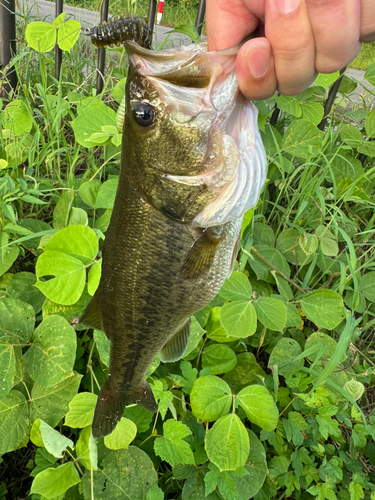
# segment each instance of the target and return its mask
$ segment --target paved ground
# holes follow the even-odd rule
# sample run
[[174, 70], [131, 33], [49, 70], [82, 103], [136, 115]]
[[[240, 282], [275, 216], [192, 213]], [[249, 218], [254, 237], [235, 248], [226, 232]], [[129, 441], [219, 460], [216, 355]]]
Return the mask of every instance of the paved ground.
[[[363, 83], [366, 88], [359, 85], [355, 91], [350, 95], [350, 107], [354, 108], [363, 106], [363, 99], [373, 107], [375, 102], [375, 97], [371, 92], [375, 92], [375, 87], [371, 86], [368, 82], [364, 81], [364, 71], [349, 68], [345, 74], [357, 80], [360, 84]], [[31, 15], [41, 20], [52, 21], [55, 17], [55, 3], [51, 1], [41, 0], [20, 0], [19, 5], [19, 9], [21, 13]], [[68, 12], [66, 16], [79, 20], [84, 28], [93, 26], [99, 23], [100, 18], [99, 13], [76, 7], [64, 5], [64, 11]], [[154, 40], [158, 45], [164, 40], [171, 28], [160, 26], [156, 26], [154, 36]], [[190, 42], [187, 36], [176, 34], [170, 36], [171, 45], [178, 45], [182, 43], [187, 44]], [[165, 48], [169, 47], [166, 44]], [[367, 89], [370, 89], [370, 93]]]

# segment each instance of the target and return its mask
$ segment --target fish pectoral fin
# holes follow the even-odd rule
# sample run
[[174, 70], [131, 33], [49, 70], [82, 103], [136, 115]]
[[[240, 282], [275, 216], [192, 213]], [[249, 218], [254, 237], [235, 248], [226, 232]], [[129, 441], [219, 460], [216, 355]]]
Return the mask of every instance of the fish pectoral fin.
[[191, 319], [189, 317], [182, 326], [166, 344], [165, 344], [160, 353], [160, 358], [162, 362], [170, 363], [181, 359], [186, 350], [187, 346], [189, 340], [190, 332]]
[[216, 233], [214, 228], [206, 228], [193, 244], [188, 253], [182, 265], [179, 273], [181, 278], [190, 279], [199, 277], [204, 274], [208, 273], [211, 267], [219, 245], [225, 237], [224, 232]]
[[98, 296], [97, 292], [96, 292], [89, 303], [82, 317], [80, 318], [79, 323], [98, 330], [103, 330], [102, 321], [98, 301]]

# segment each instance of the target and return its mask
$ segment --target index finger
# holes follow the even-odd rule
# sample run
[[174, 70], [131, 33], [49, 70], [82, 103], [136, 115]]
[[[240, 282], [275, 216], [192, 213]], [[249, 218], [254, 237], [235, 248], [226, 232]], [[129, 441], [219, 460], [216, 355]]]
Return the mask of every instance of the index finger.
[[239, 43], [247, 36], [255, 30], [259, 22], [259, 18], [246, 7], [243, 0], [207, 0], [206, 11], [206, 24], [208, 47], [209, 51], [219, 50], [231, 47]]

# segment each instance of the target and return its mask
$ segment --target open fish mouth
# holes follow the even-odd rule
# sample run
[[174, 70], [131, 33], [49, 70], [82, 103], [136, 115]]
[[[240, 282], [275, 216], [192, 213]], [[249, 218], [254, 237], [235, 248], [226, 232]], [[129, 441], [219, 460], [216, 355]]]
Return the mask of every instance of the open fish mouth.
[[254, 104], [246, 100], [240, 93], [234, 67], [238, 47], [216, 52], [202, 52], [202, 44], [155, 52], [141, 47], [133, 42], [127, 42], [126, 49], [131, 62], [139, 73], [148, 79], [158, 94], [158, 100], [171, 120], [199, 128], [207, 137], [207, 151], [198, 174], [190, 175], [188, 165], [182, 175], [165, 172], [163, 178], [178, 184], [188, 186], [204, 186], [211, 195], [211, 201], [193, 217], [191, 225], [204, 228], [221, 225], [241, 217], [249, 209], [257, 205], [266, 177], [266, 156], [257, 124], [258, 111]]

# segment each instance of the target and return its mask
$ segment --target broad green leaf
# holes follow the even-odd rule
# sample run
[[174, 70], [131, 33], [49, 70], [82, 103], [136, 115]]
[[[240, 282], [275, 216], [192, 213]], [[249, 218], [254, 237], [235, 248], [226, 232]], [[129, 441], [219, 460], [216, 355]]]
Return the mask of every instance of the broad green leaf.
[[362, 133], [354, 126], [350, 124], [342, 124], [339, 131], [341, 139], [347, 144], [350, 146], [355, 148], [361, 144], [364, 140]]
[[249, 300], [251, 296], [252, 290], [251, 285], [246, 275], [240, 272], [234, 272], [224, 283], [222, 287], [218, 294], [227, 300], [233, 301], [244, 300]]
[[315, 345], [319, 345], [322, 349], [312, 353], [307, 356], [310, 361], [315, 361], [319, 356], [319, 359], [324, 359], [332, 357], [333, 354], [337, 346], [337, 342], [331, 337], [327, 335], [322, 332], [315, 332], [310, 335], [306, 341], [305, 346], [306, 350]]
[[210, 310], [209, 317], [205, 326], [207, 338], [221, 343], [237, 341], [237, 337], [228, 335], [221, 323], [220, 319], [221, 307], [215, 307]]
[[[91, 296], [84, 290], [81, 296], [77, 302], [71, 305], [66, 305], [58, 304], [45, 298], [42, 309], [43, 317], [44, 319], [49, 316], [54, 315], [59, 315], [63, 317], [70, 323], [76, 323], [78, 319], [82, 316], [91, 298]], [[80, 328], [80, 325], [77, 325], [77, 327]]]
[[225, 373], [233, 369], [236, 364], [237, 360], [234, 351], [225, 345], [219, 344], [214, 344], [216, 345], [211, 345], [204, 349], [202, 357], [202, 364], [203, 368], [209, 368], [212, 375], [220, 374]]
[[87, 148], [91, 148], [97, 146], [97, 143], [90, 141], [90, 137], [97, 132], [101, 132], [102, 126], [109, 125], [116, 125], [116, 113], [111, 109], [99, 100], [95, 100], [92, 104], [81, 109], [76, 119], [72, 123], [76, 141], [81, 145]]
[[300, 118], [302, 115], [302, 110], [301, 106], [298, 101], [294, 97], [281, 95], [275, 95], [274, 97], [278, 108], [286, 112], [295, 117]]
[[34, 286], [36, 282], [36, 278], [35, 274], [27, 272], [21, 272], [12, 275], [11, 281], [7, 288], [6, 293], [6, 298], [18, 299], [29, 304], [33, 307], [36, 314], [41, 310], [43, 303], [45, 299], [44, 295]]
[[90, 439], [92, 430], [90, 425], [86, 427], [84, 427], [80, 433], [78, 441], [76, 443], [76, 449], [77, 457], [79, 460], [89, 471], [92, 465], [95, 471], [96, 468], [90, 459]]
[[248, 500], [256, 495], [261, 488], [264, 482], [268, 472], [266, 454], [264, 447], [257, 437], [251, 430], [247, 429], [250, 443], [250, 452], [246, 462], [245, 469], [248, 473], [248, 474], [238, 476], [234, 474], [230, 473], [236, 484], [236, 488], [239, 496], [239, 500]]
[[188, 344], [185, 352], [183, 357], [186, 358], [198, 345], [205, 331], [200, 325], [197, 320], [193, 315], [191, 318], [190, 334]]
[[109, 364], [109, 356], [110, 342], [108, 338], [103, 331], [98, 330], [94, 330], [94, 339], [99, 353], [100, 359], [104, 365], [105, 364], [108, 368]]
[[317, 249], [319, 244], [319, 240], [317, 236], [312, 234], [306, 233], [305, 233], [299, 237], [299, 244], [304, 252], [307, 254], [311, 254], [315, 253]]
[[145, 432], [149, 429], [151, 421], [153, 420], [154, 414], [140, 406], [136, 405], [132, 406], [126, 407], [124, 413], [124, 417], [134, 422], [137, 427], [138, 432], [141, 433]]
[[58, 30], [57, 37], [57, 42], [61, 50], [68, 51], [72, 48], [79, 38], [81, 31], [81, 25], [78, 21], [72, 20], [68, 20], [61, 25]]
[[89, 207], [93, 208], [95, 204], [96, 198], [101, 184], [100, 180], [94, 179], [93, 180], [82, 183], [79, 188], [79, 194], [81, 198]]
[[130, 420], [126, 418], [122, 417], [121, 419], [112, 433], [104, 437], [104, 442], [106, 447], [112, 450], [127, 449], [132, 441], [135, 439], [137, 432], [137, 426]]
[[[46, 251], [38, 259], [36, 266], [36, 275], [38, 280], [35, 286], [45, 294], [51, 301], [66, 305], [71, 305], [78, 301], [84, 289], [86, 276], [85, 267], [81, 261], [65, 253], [53, 251]], [[54, 276], [46, 281], [41, 281], [40, 278]]]
[[375, 110], [372, 110], [371, 112], [367, 114], [365, 124], [366, 129], [366, 133], [369, 138], [375, 138]]
[[364, 76], [367, 81], [373, 85], [375, 85], [375, 63], [372, 63], [368, 68], [366, 71]]
[[264, 386], [256, 385], [251, 385], [241, 390], [237, 396], [238, 401], [242, 408], [244, 409], [249, 420], [263, 429], [270, 432], [276, 428], [279, 414], [273, 398], [269, 392]]
[[278, 366], [278, 371], [281, 375], [286, 376], [298, 372], [300, 367], [303, 366], [304, 362], [302, 358], [297, 360], [294, 359], [299, 356], [303, 352], [300, 346], [296, 340], [289, 338], [281, 338], [273, 349], [269, 359], [269, 366], [276, 365]]
[[[300, 233], [294, 229], [286, 229], [280, 233], [277, 239], [276, 246], [278, 250], [282, 253], [288, 262], [294, 265], [296, 264], [300, 266], [304, 265], [308, 263], [312, 260], [312, 255], [306, 255], [302, 249], [299, 244]], [[286, 275], [289, 277], [291, 275]]]
[[358, 483], [351, 481], [349, 485], [350, 500], [360, 500], [364, 498], [365, 496], [362, 486]]
[[317, 102], [305, 102], [301, 104], [302, 108], [302, 118], [308, 120], [314, 124], [314, 125], [318, 125], [321, 121], [324, 115], [324, 110], [323, 105]]
[[0, 301], [0, 342], [12, 344], [27, 344], [34, 330], [35, 318], [35, 314], [32, 306], [17, 299], [12, 299], [2, 298]]
[[51, 50], [55, 47], [56, 39], [56, 28], [50, 24], [43, 22], [39, 21], [35, 21], [27, 25], [25, 33], [25, 37], [29, 47], [41, 52], [46, 52]]
[[286, 303], [287, 314], [286, 327], [301, 327], [302, 325], [302, 319], [299, 310], [293, 305], [289, 303]]
[[94, 263], [91, 268], [88, 275], [88, 285], [87, 289], [89, 294], [92, 296], [95, 292], [99, 285], [100, 280], [101, 276], [101, 271], [102, 259], [98, 260], [100, 261], [94, 262]]
[[336, 71], [336, 72], [328, 74], [323, 74], [319, 73], [313, 84], [316, 86], [328, 87], [334, 83], [340, 76], [340, 75], [339, 71]]
[[79, 225], [86, 226], [88, 223], [88, 216], [86, 211], [81, 208], [72, 207], [70, 211], [68, 223], [68, 226], [75, 226]]
[[237, 415], [232, 413], [217, 420], [211, 429], [207, 432], [205, 440], [205, 449], [210, 460], [222, 471], [226, 471], [235, 470], [244, 466], [248, 457], [250, 449], [249, 438], [245, 427]]
[[220, 321], [227, 334], [232, 337], [241, 338], [245, 338], [254, 334], [256, 330], [256, 325], [257, 319], [256, 312], [252, 303], [245, 301], [236, 301], [224, 305], [220, 311]]
[[11, 390], [5, 399], [0, 400], [0, 455], [17, 449], [27, 436], [29, 429], [29, 412], [25, 398], [19, 391]]
[[6, 107], [4, 112], [6, 121], [5, 124], [5, 129], [10, 130], [17, 136], [30, 132], [32, 127], [32, 119], [30, 115], [29, 111], [25, 103], [21, 100], [12, 100]]
[[283, 331], [286, 325], [287, 316], [287, 312], [285, 304], [281, 301], [273, 298], [267, 297], [259, 297], [254, 303], [254, 307], [257, 315], [257, 319], [267, 328], [277, 331]]
[[39, 419], [34, 422], [33, 426], [38, 426], [43, 443], [43, 444], [47, 451], [54, 456], [58, 458], [62, 458], [63, 452], [67, 447], [74, 448], [74, 443], [69, 439], [61, 434], [50, 426], [45, 422]]
[[35, 330], [32, 338], [33, 344], [25, 354], [26, 368], [29, 375], [39, 386], [50, 387], [60, 382], [69, 377], [72, 371], [75, 359], [76, 351], [76, 335], [74, 330], [65, 319], [56, 315], [47, 317]]
[[81, 392], [75, 396], [69, 404], [69, 411], [65, 418], [65, 425], [75, 428], [82, 428], [87, 426], [91, 424], [93, 420], [94, 412], [97, 400], [97, 395], [92, 393], [86, 392]]
[[238, 393], [242, 389], [250, 384], [259, 383], [266, 378], [266, 374], [259, 364], [256, 361], [254, 354], [249, 352], [245, 352], [237, 355], [237, 363], [233, 370], [225, 374], [224, 379], [230, 387], [233, 393]]
[[7, 272], [17, 258], [19, 254], [19, 247], [14, 246], [12, 247], [7, 247], [3, 255], [0, 259], [0, 276]]
[[292, 441], [295, 446], [302, 446], [304, 440], [304, 436], [301, 431], [305, 431], [308, 427], [307, 423], [301, 414], [297, 412], [292, 411], [288, 413], [288, 418], [283, 418], [282, 420], [288, 442]]
[[59, 198], [53, 213], [53, 227], [56, 229], [61, 229], [65, 228], [68, 224], [70, 212], [74, 198], [74, 189], [70, 189], [70, 190], [63, 192]]
[[77, 373], [72, 373], [74, 374], [60, 383], [48, 388], [41, 387], [36, 384], [33, 387], [31, 394], [31, 399], [30, 418], [32, 422], [39, 418], [48, 423], [51, 427], [55, 427], [68, 411], [69, 403], [77, 392], [82, 377], [83, 376]]
[[35, 478], [32, 484], [30, 492], [39, 494], [48, 499], [52, 500], [65, 492], [72, 486], [80, 482], [80, 477], [73, 463], [71, 461], [56, 468], [49, 468], [39, 473]]
[[99, 208], [112, 209], [114, 204], [115, 198], [116, 193], [118, 185], [118, 178], [113, 178], [115, 179], [110, 179], [106, 181], [100, 186], [97, 197], [95, 203], [95, 208]]
[[[112, 452], [105, 456], [101, 464], [101, 470], [94, 471], [93, 478], [93, 495], [95, 499], [106, 500], [146, 500], [147, 491], [157, 482], [158, 477], [151, 460], [145, 452], [135, 446], [131, 446], [126, 450], [117, 450]], [[83, 487], [84, 497], [88, 500], [92, 498], [91, 491], [92, 484], [90, 475], [90, 471], [86, 470], [83, 479]]]
[[164, 493], [162, 489], [156, 484], [154, 484], [150, 490], [148, 490], [145, 500], [164, 500]]
[[191, 430], [180, 421], [171, 420], [164, 421], [163, 428], [163, 438], [157, 438], [154, 443], [154, 448], [156, 455], [160, 456], [162, 460], [168, 461], [167, 462], [174, 467], [176, 463], [195, 465], [194, 455], [188, 443], [182, 439], [192, 434]]
[[375, 271], [371, 271], [361, 276], [359, 283], [359, 287], [364, 296], [371, 302], [375, 302]]
[[13, 346], [6, 344], [1, 343], [0, 346], [0, 400], [5, 398], [7, 396], [13, 385], [13, 379], [15, 372], [15, 356]]
[[342, 297], [338, 293], [331, 290], [316, 290], [304, 296], [301, 301], [301, 307], [303, 312], [309, 320], [315, 323], [319, 327], [326, 328], [330, 330], [334, 329], [345, 317], [345, 311]]
[[269, 279], [270, 271], [273, 269], [262, 259], [264, 259], [277, 269], [281, 271], [286, 277], [290, 278], [290, 269], [288, 264], [285, 258], [278, 250], [267, 245], [257, 245], [252, 252], [254, 259], [249, 262], [250, 266], [257, 275], [258, 280], [264, 280], [268, 281]]
[[266, 224], [262, 223], [254, 223], [253, 238], [254, 246], [265, 245], [269, 247], [273, 247], [275, 240], [275, 236], [274, 232], [272, 228]]
[[365, 391], [365, 386], [360, 382], [353, 379], [349, 380], [344, 386], [344, 390], [348, 392], [353, 398], [353, 399], [357, 401], [361, 398]]
[[193, 386], [190, 396], [192, 411], [195, 417], [201, 420], [211, 422], [216, 420], [228, 412], [232, 401], [230, 387], [222, 380], [215, 376], [204, 376], [197, 379]]
[[317, 155], [323, 139], [323, 132], [316, 127], [310, 120], [301, 119], [300, 120], [294, 121], [290, 124], [284, 136], [283, 143], [283, 149], [288, 153], [298, 157], [307, 158]]
[[45, 252], [49, 251], [65, 253], [74, 258], [80, 261], [85, 265], [91, 264], [95, 258], [98, 252], [98, 241], [96, 235], [92, 229], [86, 226], [80, 225], [76, 225], [67, 227], [54, 234], [44, 248]]
[[339, 248], [338, 244], [334, 239], [330, 238], [323, 237], [320, 241], [320, 247], [325, 256], [332, 256], [334, 257], [337, 256], [339, 252]]
[[53, 27], [58, 28], [63, 24], [66, 16], [66, 12], [63, 12], [57, 16], [52, 23], [52, 25]]
[[37, 448], [35, 455], [35, 459], [34, 459], [36, 466], [32, 471], [30, 475], [34, 477], [40, 472], [47, 469], [55, 464], [57, 460], [54, 456], [47, 452], [47, 450], [43, 446], [42, 440], [40, 445], [42, 448]]
[[[292, 289], [287, 280], [280, 276], [274, 271], [270, 272], [274, 278], [276, 282], [277, 288], [281, 296], [285, 298], [287, 300], [293, 300], [294, 296]], [[286, 306], [290, 305], [287, 302]], [[288, 321], [286, 325], [287, 327], [288, 325]]]

